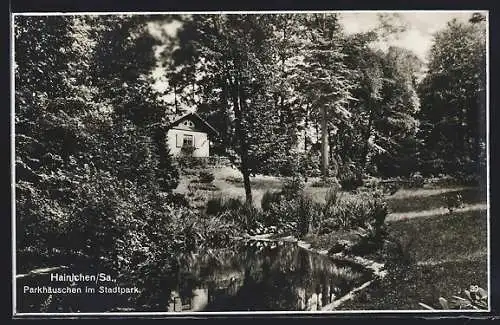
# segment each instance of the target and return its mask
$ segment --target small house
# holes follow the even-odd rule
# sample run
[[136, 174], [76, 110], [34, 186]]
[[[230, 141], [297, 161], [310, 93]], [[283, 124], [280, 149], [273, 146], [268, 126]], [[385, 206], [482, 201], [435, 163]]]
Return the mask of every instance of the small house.
[[218, 138], [219, 134], [211, 125], [197, 114], [195, 113], [189, 113], [177, 119], [173, 122], [170, 125], [167, 132], [167, 141], [170, 151], [173, 156], [190, 156], [200, 158], [205, 157], [209, 157], [210, 153], [210, 147], [213, 140]]

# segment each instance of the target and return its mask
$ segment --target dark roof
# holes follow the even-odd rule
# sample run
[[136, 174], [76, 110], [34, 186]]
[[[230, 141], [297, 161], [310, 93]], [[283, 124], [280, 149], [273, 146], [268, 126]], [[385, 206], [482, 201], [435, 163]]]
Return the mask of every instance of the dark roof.
[[214, 128], [205, 120], [195, 112], [194, 112], [183, 115], [172, 122], [169, 126], [169, 128], [171, 128], [192, 117], [199, 120], [207, 129], [218, 137], [219, 136], [219, 132]]

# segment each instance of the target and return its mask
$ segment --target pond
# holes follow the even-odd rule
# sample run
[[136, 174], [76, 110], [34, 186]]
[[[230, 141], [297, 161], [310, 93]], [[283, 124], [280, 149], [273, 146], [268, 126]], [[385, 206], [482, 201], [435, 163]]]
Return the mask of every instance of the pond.
[[[116, 308], [117, 303], [130, 307], [129, 311], [162, 311], [175, 312], [216, 311], [315, 311], [330, 303], [371, 278], [371, 273], [359, 265], [346, 261], [335, 261], [328, 257], [301, 248], [296, 243], [278, 242], [248, 241], [226, 249], [208, 250], [180, 258], [178, 267], [160, 278], [151, 279], [140, 297], [135, 297], [134, 305], [123, 304], [125, 296], [97, 297], [82, 297], [77, 301], [73, 301], [71, 310], [86, 311], [102, 311], [125, 310]], [[110, 301], [114, 303], [115, 307], [111, 308]], [[65, 308], [59, 311], [69, 311]]]

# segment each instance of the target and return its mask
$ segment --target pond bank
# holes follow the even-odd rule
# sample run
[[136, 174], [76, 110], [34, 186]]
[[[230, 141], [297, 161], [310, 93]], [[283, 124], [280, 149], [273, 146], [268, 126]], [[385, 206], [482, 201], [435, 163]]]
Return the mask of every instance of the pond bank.
[[360, 265], [372, 273], [373, 278], [356, 287], [341, 297], [324, 306], [321, 307], [321, 311], [333, 311], [344, 303], [355, 298], [357, 294], [368, 287], [375, 282], [384, 278], [388, 274], [384, 269], [384, 264], [360, 256], [348, 255], [341, 252], [339, 253], [328, 255], [328, 249], [324, 248], [313, 248], [311, 244], [303, 240], [299, 240], [293, 236], [289, 236], [278, 238], [271, 238], [273, 234], [263, 234], [259, 235], [241, 237], [240, 239], [256, 241], [277, 242], [290, 242], [295, 243], [300, 247], [310, 252], [329, 257], [334, 260], [341, 260]]

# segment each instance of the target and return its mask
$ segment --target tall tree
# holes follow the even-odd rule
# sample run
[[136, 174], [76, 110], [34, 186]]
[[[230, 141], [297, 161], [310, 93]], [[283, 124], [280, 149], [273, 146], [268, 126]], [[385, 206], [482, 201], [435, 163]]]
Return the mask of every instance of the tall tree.
[[331, 128], [335, 129], [340, 120], [350, 119], [351, 114], [348, 109], [349, 102], [352, 98], [350, 92], [353, 86], [349, 76], [351, 72], [344, 63], [344, 55], [343, 51], [344, 41], [343, 34], [336, 14], [308, 14], [303, 16], [304, 34], [302, 47], [303, 61], [299, 66], [299, 74], [301, 81], [301, 92], [314, 109], [320, 112], [321, 130], [321, 165], [323, 178], [329, 175], [329, 161], [330, 151], [328, 138]]
[[197, 94], [205, 104], [217, 110], [229, 123], [223, 133], [225, 137], [226, 145], [236, 151], [240, 162], [239, 166], [243, 176], [246, 198], [248, 202], [252, 201], [250, 174], [258, 165], [259, 155], [270, 150], [262, 150], [261, 145], [272, 143], [269, 138], [273, 135], [272, 128], [265, 128], [273, 121], [272, 98], [265, 89], [272, 86], [274, 68], [273, 61], [273, 46], [270, 42], [272, 30], [268, 24], [270, 18], [266, 15], [196, 15], [186, 23], [179, 34], [180, 48], [175, 54], [177, 65], [193, 66], [197, 71], [199, 90]]
[[339, 143], [337, 151], [343, 158], [347, 162], [353, 162], [358, 165], [360, 170], [366, 173], [372, 152], [377, 151], [377, 146], [374, 141], [375, 127], [375, 121], [382, 116], [381, 105], [382, 93], [382, 89], [384, 82], [384, 75], [383, 71], [384, 61], [384, 52], [372, 49], [371, 44], [378, 39], [376, 32], [366, 32], [352, 35], [348, 37], [344, 51], [346, 55], [345, 61], [348, 68], [354, 72], [351, 75], [355, 86], [351, 93], [358, 100], [351, 102], [351, 109], [353, 116], [351, 123], [341, 123], [339, 126]]
[[485, 147], [485, 99], [486, 39], [485, 35], [486, 27], [480, 15], [474, 15], [469, 23], [465, 23], [454, 20], [448, 22], [446, 28], [436, 33], [431, 50], [428, 71], [419, 88], [419, 92], [422, 99], [422, 108], [420, 116], [422, 123], [420, 133], [424, 141], [422, 152], [423, 159], [428, 173], [451, 173], [464, 172], [469, 174], [476, 173], [481, 154]]
[[417, 82], [416, 77], [422, 67], [422, 62], [410, 50], [394, 47], [390, 47], [384, 58], [383, 70], [384, 78], [381, 93], [381, 114], [375, 122], [375, 138], [384, 150], [382, 154], [378, 155], [376, 163], [379, 170], [384, 176], [407, 176], [416, 169], [416, 133], [419, 125], [416, 117], [420, 107], [420, 102], [416, 90]]
[[[154, 127], [161, 115], [153, 103], [155, 96], [147, 89], [149, 82], [146, 77], [151, 67], [149, 54], [153, 51], [152, 44], [142, 29], [144, 22], [130, 22], [128, 18], [55, 16], [41, 17], [17, 16], [15, 23], [16, 156], [16, 203], [18, 249], [50, 258], [55, 254], [67, 254], [65, 262], [72, 263], [81, 256], [89, 259], [91, 263], [101, 263], [107, 266], [118, 266], [121, 256], [137, 237], [131, 239], [130, 234], [141, 230], [146, 236], [146, 229], [157, 226], [163, 203], [158, 193], [169, 190], [176, 185], [176, 172], [167, 162], [162, 169], [158, 143], [155, 138]], [[137, 52], [139, 59], [131, 63], [129, 58]], [[130, 89], [122, 84], [124, 80], [131, 85]]]

